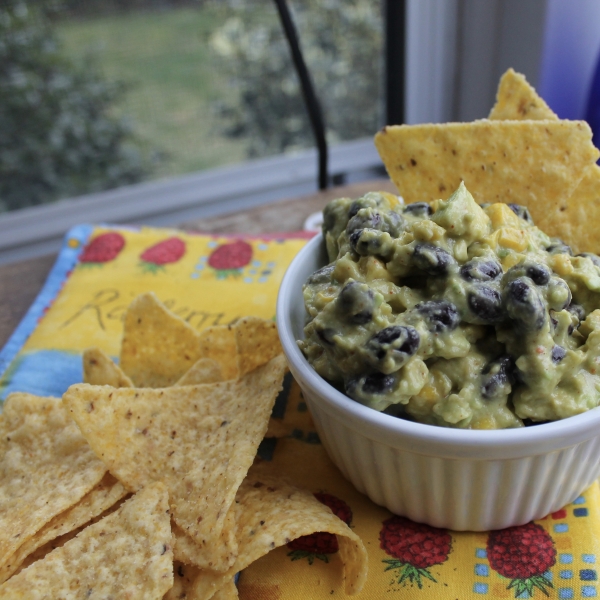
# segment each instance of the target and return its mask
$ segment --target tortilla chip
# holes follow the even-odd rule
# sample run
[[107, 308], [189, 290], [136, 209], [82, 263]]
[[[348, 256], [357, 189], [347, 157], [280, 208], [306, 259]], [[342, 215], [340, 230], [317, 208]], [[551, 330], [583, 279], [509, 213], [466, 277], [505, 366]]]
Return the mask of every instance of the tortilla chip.
[[174, 564], [174, 584], [164, 597], [164, 600], [236, 600], [238, 596], [237, 588], [233, 580], [228, 581], [213, 595], [208, 599], [195, 593], [193, 587], [194, 582], [200, 573], [200, 570], [196, 567], [175, 561]]
[[259, 444], [265, 433], [269, 416], [282, 382], [286, 367], [285, 359], [281, 355], [241, 379], [206, 385], [176, 387], [158, 390], [114, 389], [83, 384], [71, 386], [63, 398], [73, 417], [96, 453], [127, 489], [134, 491], [153, 481], [163, 481], [169, 490], [174, 521], [200, 546], [201, 567], [223, 570], [232, 564], [236, 555], [233, 533], [226, 534], [227, 513], [234, 500], [236, 492], [253, 461]]
[[240, 377], [260, 366], [283, 352], [275, 323], [258, 317], [246, 317], [237, 321], [234, 326], [238, 363], [238, 372]]
[[497, 93], [496, 102], [489, 115], [489, 119], [496, 120], [558, 120], [557, 116], [537, 93], [522, 74], [515, 72], [512, 68], [505, 72], [500, 81]]
[[[560, 238], [572, 247], [575, 253], [586, 252], [600, 253], [600, 229], [597, 225], [600, 221], [600, 167], [594, 164], [585, 173], [583, 178], [567, 201], [565, 210], [560, 210], [558, 215], [553, 215], [549, 230], [550, 234]], [[501, 79], [498, 91], [496, 104], [490, 114], [490, 119], [558, 119], [544, 101], [528, 83], [523, 75], [516, 73], [511, 68]]]
[[174, 384], [177, 386], [192, 385], [214, 383], [224, 381], [221, 366], [215, 361], [209, 358], [201, 358]]
[[335, 534], [338, 538], [340, 557], [344, 566], [344, 585], [346, 594], [352, 595], [360, 592], [366, 581], [368, 570], [368, 559], [366, 550], [360, 538], [326, 506], [318, 501], [312, 494], [271, 476], [262, 475], [252, 470], [239, 488], [236, 498], [236, 538], [238, 542], [239, 552], [237, 560], [229, 570], [223, 573], [212, 571], [201, 571], [190, 587], [198, 598], [208, 598], [226, 582], [231, 580], [234, 575], [275, 548], [286, 544], [299, 537], [323, 531]]
[[[189, 536], [174, 522], [172, 522], [172, 528], [174, 552], [174, 558], [182, 563], [195, 566], [199, 568], [206, 564], [206, 550], [200, 546]], [[237, 552], [237, 542], [235, 539], [235, 513], [231, 506], [226, 515], [221, 537], [217, 544], [225, 548], [230, 548]]]
[[161, 599], [173, 584], [171, 536], [167, 489], [161, 484], [155, 483], [146, 487], [122, 505], [120, 509], [97, 523], [86, 528], [78, 536], [21, 572], [0, 587], [0, 596], [7, 598], [81, 598], [98, 599], [113, 598], [144, 599]]
[[153, 293], [147, 293], [136, 297], [129, 307], [125, 316], [123, 338], [121, 348], [120, 367], [129, 376], [136, 387], [144, 387], [159, 388], [173, 385], [184, 375], [201, 356], [199, 342], [199, 336], [195, 329], [179, 317], [170, 312], [156, 297]]
[[51, 520], [26, 542], [20, 546], [15, 554], [11, 557], [9, 561], [0, 567], [0, 583], [6, 581], [11, 575], [17, 571], [25, 559], [38, 549], [47, 543], [84, 525], [111, 507], [128, 493], [125, 489], [110, 473], [106, 473], [100, 483], [96, 486], [76, 504]]
[[528, 207], [536, 225], [551, 236], [556, 235], [553, 225], [559, 220], [558, 214], [565, 210], [566, 203], [587, 170], [599, 156], [598, 150], [591, 144], [591, 129], [584, 121], [499, 121], [482, 120], [469, 123], [432, 124], [409, 126], [387, 126], [375, 136], [375, 143], [390, 176], [407, 203], [418, 201], [433, 201], [441, 197], [446, 197], [463, 182], [479, 204], [500, 202], [523, 204]]
[[562, 214], [553, 225], [554, 235], [562, 239], [571, 246], [575, 254], [583, 252], [590, 252], [600, 254], [600, 166], [594, 164], [588, 171], [567, 202], [566, 207]]
[[58, 398], [45, 398], [23, 393], [14, 393], [9, 395], [4, 405], [6, 449], [0, 461], [0, 566], [4, 568], [19, 547], [26, 543], [46, 524], [78, 502], [100, 482], [106, 472], [106, 467], [95, 455]]
[[94, 347], [85, 350], [83, 354], [83, 382], [93, 385], [109, 385], [116, 388], [121, 387], [133, 387], [132, 381], [122, 370], [119, 366], [115, 364], [107, 354], [98, 348]]
[[126, 494], [124, 497], [108, 508], [88, 521], [71, 530], [55, 538], [48, 541], [44, 544], [36, 549], [24, 559], [15, 572], [15, 575], [35, 562], [41, 560], [54, 550], [63, 546], [69, 541], [74, 538], [87, 527], [99, 521], [119, 509], [122, 504], [131, 498], [132, 494]]
[[232, 326], [214, 326], [203, 330], [200, 334], [200, 355], [205, 358], [209, 358], [215, 361], [221, 366], [222, 372], [223, 380], [238, 378], [237, 351], [235, 332]]
[[234, 581], [230, 580], [223, 585], [213, 596], [211, 600], [235, 600], [239, 597], [237, 588]]

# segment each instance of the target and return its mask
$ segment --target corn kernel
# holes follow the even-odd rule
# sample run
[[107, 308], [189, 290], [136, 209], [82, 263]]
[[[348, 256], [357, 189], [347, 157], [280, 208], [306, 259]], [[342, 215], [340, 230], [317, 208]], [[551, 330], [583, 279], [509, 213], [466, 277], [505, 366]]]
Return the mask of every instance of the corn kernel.
[[509, 269], [517, 264], [523, 259], [523, 255], [516, 253], [510, 253], [502, 259], [501, 264], [502, 262], [503, 271], [505, 272]]
[[387, 199], [390, 204], [391, 209], [396, 209], [400, 204], [400, 202], [397, 196], [391, 193], [387, 192], [377, 192]]
[[570, 256], [566, 254], [560, 254], [556, 255], [552, 256], [550, 267], [560, 276], [565, 276], [569, 275], [573, 273], [573, 267]]
[[517, 252], [525, 250], [528, 246], [528, 236], [523, 230], [512, 228], [504, 228], [500, 230], [498, 237], [498, 244], [507, 248], [517, 251]]
[[440, 397], [439, 393], [435, 387], [428, 383], [421, 389], [418, 395], [427, 401], [432, 402], [437, 401]]
[[490, 219], [493, 227], [495, 229], [502, 227], [514, 227], [518, 228], [520, 224], [518, 217], [506, 204], [500, 203], [495, 203], [485, 209], [486, 213]]
[[362, 257], [361, 258], [358, 263], [360, 271], [361, 271], [368, 282], [379, 279], [390, 281], [393, 279], [383, 262], [372, 256]]
[[479, 430], [487, 430], [496, 429], [495, 420], [490, 417], [486, 417], [478, 420], [472, 423], [472, 429]]

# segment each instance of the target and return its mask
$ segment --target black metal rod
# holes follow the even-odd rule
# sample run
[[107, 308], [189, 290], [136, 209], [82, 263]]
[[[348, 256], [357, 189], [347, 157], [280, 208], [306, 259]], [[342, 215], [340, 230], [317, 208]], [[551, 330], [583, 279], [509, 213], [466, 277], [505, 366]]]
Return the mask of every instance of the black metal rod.
[[406, 50], [406, 0], [385, 0], [385, 82], [386, 124], [401, 124], [405, 122], [405, 78], [406, 68], [405, 64]]
[[320, 105], [315, 93], [313, 85], [301, 51], [298, 36], [288, 7], [285, 0], [275, 0], [284, 32], [290, 48], [294, 65], [300, 81], [302, 92], [318, 150], [318, 187], [322, 190], [328, 188], [328, 151], [325, 133], [325, 127]]

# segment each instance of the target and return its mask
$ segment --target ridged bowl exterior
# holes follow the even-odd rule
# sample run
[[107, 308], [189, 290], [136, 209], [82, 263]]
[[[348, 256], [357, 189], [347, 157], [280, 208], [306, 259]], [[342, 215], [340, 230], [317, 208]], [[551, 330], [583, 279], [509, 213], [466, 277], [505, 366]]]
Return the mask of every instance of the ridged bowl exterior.
[[277, 320], [281, 341], [292, 372], [301, 387], [326, 451], [345, 477], [359, 490], [376, 503], [415, 521], [449, 529], [482, 531], [526, 523], [561, 508], [572, 501], [600, 475], [600, 408], [554, 423], [514, 430], [488, 431], [457, 430], [413, 423], [382, 414], [349, 399], [318, 376], [300, 352], [295, 340], [301, 338], [305, 315], [301, 287], [307, 276], [326, 263], [319, 235], [301, 251], [290, 266], [281, 285], [277, 308]]

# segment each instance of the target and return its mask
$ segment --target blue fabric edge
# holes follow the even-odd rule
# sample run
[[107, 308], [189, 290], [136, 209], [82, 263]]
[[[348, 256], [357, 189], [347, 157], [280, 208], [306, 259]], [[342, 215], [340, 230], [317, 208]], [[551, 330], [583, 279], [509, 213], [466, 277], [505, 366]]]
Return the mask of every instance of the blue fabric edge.
[[[94, 228], [91, 224], [81, 224], [73, 227], [67, 231], [64, 237], [61, 249], [55, 262], [46, 279], [45, 283], [19, 324], [0, 352], [0, 378], [4, 376], [10, 365], [35, 329], [45, 310], [58, 295], [69, 274], [77, 263], [78, 259]], [[72, 240], [79, 242], [75, 248], [68, 244]]]

